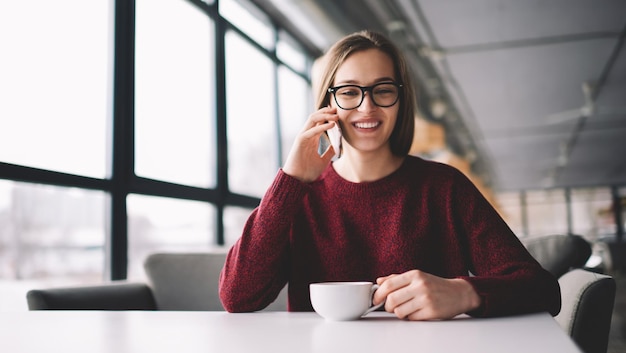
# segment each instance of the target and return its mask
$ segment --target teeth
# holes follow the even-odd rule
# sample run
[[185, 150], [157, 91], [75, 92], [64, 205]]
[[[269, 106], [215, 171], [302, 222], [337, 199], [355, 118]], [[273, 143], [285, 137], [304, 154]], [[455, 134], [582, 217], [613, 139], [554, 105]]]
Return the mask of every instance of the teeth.
[[359, 123], [355, 123], [354, 125], [358, 128], [368, 129], [376, 127], [379, 125], [379, 122], [363, 122]]

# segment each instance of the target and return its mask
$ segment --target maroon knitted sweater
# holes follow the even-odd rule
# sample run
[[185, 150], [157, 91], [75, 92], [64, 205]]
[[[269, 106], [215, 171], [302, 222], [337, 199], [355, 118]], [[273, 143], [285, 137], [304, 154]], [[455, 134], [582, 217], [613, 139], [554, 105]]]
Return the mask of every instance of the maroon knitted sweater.
[[560, 309], [560, 290], [557, 280], [534, 260], [503, 220], [470, 181], [459, 171], [449, 166], [408, 156], [401, 167], [390, 175], [374, 182], [352, 183], [340, 177], [330, 165], [314, 183], [303, 183], [280, 171], [259, 205], [251, 214], [240, 238], [229, 251], [220, 279], [220, 298], [226, 310], [232, 312], [245, 312], [261, 310], [274, 301], [281, 289], [288, 283], [289, 311], [311, 311], [309, 283], [324, 281], [375, 281], [377, 277], [418, 269], [444, 278], [462, 278], [471, 283], [482, 300], [481, 308], [467, 314], [475, 316], [498, 316], [543, 311], [556, 315]]

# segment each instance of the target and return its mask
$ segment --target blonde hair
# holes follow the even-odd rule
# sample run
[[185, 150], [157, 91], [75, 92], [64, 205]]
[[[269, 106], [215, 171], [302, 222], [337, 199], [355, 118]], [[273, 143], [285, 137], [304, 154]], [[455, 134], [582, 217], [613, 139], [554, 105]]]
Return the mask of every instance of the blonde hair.
[[356, 52], [372, 49], [376, 49], [388, 55], [393, 62], [395, 79], [402, 87], [399, 100], [400, 107], [394, 128], [390, 138], [390, 145], [393, 155], [404, 156], [408, 154], [413, 140], [414, 128], [414, 118], [416, 109], [415, 92], [409, 70], [403, 55], [397, 47], [386, 37], [379, 33], [366, 30], [348, 35], [335, 43], [321, 59], [319, 63], [323, 65], [320, 77], [313, 77], [316, 102], [317, 109], [330, 105], [330, 94], [327, 89], [332, 86], [339, 68], [349, 56]]

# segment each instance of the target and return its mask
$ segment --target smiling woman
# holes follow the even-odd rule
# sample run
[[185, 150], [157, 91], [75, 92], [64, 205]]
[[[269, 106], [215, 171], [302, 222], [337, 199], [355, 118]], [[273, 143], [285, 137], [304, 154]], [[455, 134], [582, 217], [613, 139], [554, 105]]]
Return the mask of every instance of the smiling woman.
[[[466, 176], [452, 167], [408, 155], [413, 138], [415, 107], [413, 86], [402, 55], [386, 37], [374, 32], [363, 31], [346, 36], [330, 48], [321, 64], [325, 66], [320, 80], [316, 81], [317, 109], [309, 117], [294, 143], [287, 159], [258, 206], [249, 217], [241, 236], [229, 251], [220, 280], [220, 296], [225, 309], [232, 312], [258, 311], [273, 302], [286, 283], [289, 287], [289, 311], [313, 311], [309, 293], [310, 284], [320, 282], [365, 281], [379, 284], [372, 300], [376, 305], [385, 301], [384, 309], [400, 318], [415, 320], [448, 319], [463, 313], [475, 316], [499, 316], [544, 311], [556, 315], [561, 307], [557, 279], [535, 261], [495, 210]], [[342, 132], [342, 155], [337, 159], [332, 146], [318, 155], [319, 136], [339, 125]]]

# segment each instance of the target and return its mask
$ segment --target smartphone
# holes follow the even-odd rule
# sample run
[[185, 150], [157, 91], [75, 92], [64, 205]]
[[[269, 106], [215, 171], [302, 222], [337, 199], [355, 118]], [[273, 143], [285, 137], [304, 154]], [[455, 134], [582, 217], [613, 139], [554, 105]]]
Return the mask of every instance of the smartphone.
[[337, 122], [333, 127], [325, 132], [325, 133], [321, 135], [320, 140], [318, 151], [320, 155], [324, 153], [331, 145], [335, 153], [334, 157], [335, 159], [339, 157], [341, 152], [341, 142], [342, 138], [341, 131]]

